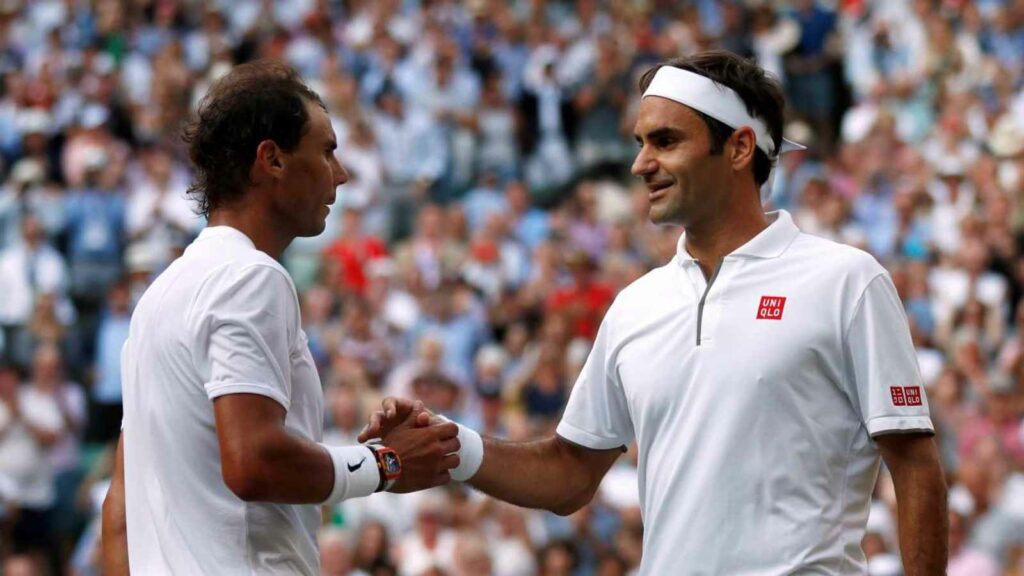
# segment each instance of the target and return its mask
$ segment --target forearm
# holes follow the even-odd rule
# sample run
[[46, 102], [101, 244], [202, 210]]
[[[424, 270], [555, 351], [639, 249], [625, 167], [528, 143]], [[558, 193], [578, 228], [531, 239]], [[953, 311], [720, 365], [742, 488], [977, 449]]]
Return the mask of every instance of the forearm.
[[[284, 423], [286, 415], [284, 408], [273, 400], [258, 395], [233, 394], [217, 398], [214, 403], [220, 452], [222, 477], [230, 490], [242, 500], [296, 504], [310, 504], [371, 493], [379, 485], [379, 476], [372, 453], [366, 447], [354, 446], [329, 448], [289, 432]], [[345, 470], [346, 463], [350, 463], [356, 467]]]
[[488, 438], [484, 438], [484, 456], [480, 468], [470, 481], [472, 486], [496, 498], [522, 507], [546, 509], [562, 515], [570, 514], [590, 501], [596, 488], [614, 457], [602, 469], [594, 470], [581, 452], [585, 449], [572, 445], [556, 436], [539, 441], [521, 442], [509, 442]]
[[334, 485], [334, 469], [331, 457], [323, 447], [313, 442], [293, 436], [283, 430], [273, 438], [254, 443], [250, 460], [243, 468], [246, 478], [226, 480], [238, 496], [246, 500], [298, 504], [321, 503], [329, 497]]
[[920, 454], [909, 454], [894, 465], [890, 465], [897, 499], [900, 549], [904, 566], [904, 573], [908, 576], [928, 576], [945, 574], [948, 555], [948, 530], [947, 489], [936, 449], [932, 443], [930, 449]]
[[115, 458], [115, 465], [109, 490], [103, 504], [101, 528], [101, 553], [102, 573], [106, 576], [128, 576], [129, 570], [123, 467], [123, 449], [121, 441], [119, 440]]

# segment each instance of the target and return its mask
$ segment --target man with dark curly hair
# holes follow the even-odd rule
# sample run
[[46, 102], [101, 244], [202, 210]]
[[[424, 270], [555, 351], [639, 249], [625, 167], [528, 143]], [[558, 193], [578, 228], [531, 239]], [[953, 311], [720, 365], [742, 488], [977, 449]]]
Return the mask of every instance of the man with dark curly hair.
[[112, 487], [104, 504], [103, 547], [105, 574], [171, 574], [192, 575], [319, 574], [319, 561], [315, 535], [320, 522], [320, 505], [387, 490], [406, 492], [444, 484], [457, 461], [456, 426], [409, 419], [374, 444], [343, 446], [322, 445], [323, 399], [320, 381], [301, 326], [298, 301], [292, 280], [277, 260], [293, 238], [321, 234], [338, 186], [349, 178], [335, 155], [336, 138], [323, 102], [287, 66], [267, 60], [240, 65], [213, 86], [184, 134], [196, 175], [191, 191], [209, 222], [194, 243], [154, 281], [137, 305], [122, 356], [124, 416]]

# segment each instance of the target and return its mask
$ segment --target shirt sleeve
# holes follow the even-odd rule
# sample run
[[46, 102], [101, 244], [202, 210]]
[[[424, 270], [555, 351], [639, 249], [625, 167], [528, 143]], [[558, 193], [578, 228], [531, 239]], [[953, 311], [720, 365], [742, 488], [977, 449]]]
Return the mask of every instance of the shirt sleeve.
[[287, 410], [290, 404], [291, 390], [290, 362], [292, 343], [297, 334], [298, 306], [291, 283], [281, 271], [267, 265], [253, 265], [238, 272], [236, 276], [223, 284], [209, 301], [203, 322], [205, 341], [208, 371], [204, 387], [210, 400], [227, 394], [248, 393], [266, 396], [278, 402]]
[[608, 449], [624, 447], [631, 443], [634, 437], [633, 427], [626, 398], [614, 366], [609, 339], [609, 313], [599, 329], [592, 349], [571, 393], [562, 418], [556, 430], [558, 436], [584, 447], [594, 449]]
[[868, 432], [873, 437], [890, 433], [933, 432], [934, 428], [929, 416], [929, 407], [902, 303], [888, 274], [880, 274], [870, 281], [857, 305], [844, 344], [848, 373], [847, 392]]

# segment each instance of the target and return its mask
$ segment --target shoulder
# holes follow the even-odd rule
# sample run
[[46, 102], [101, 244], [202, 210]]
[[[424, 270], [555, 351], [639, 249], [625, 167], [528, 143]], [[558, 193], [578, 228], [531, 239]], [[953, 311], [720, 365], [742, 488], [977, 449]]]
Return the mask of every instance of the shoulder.
[[253, 250], [253, 254], [230, 261], [211, 271], [206, 286], [220, 288], [232, 293], [244, 292], [258, 300], [286, 295], [296, 297], [296, 289], [290, 276], [281, 264], [261, 252]]
[[298, 304], [294, 283], [282, 265], [257, 249], [230, 250], [223, 254], [208, 254], [188, 253], [177, 261], [161, 275], [162, 285], [171, 291], [186, 290], [180, 294], [192, 301], [191, 312], [198, 317], [235, 313], [249, 315], [261, 310], [263, 314], [292, 316], [297, 314]]
[[851, 281], [865, 285], [878, 276], [887, 274], [886, 269], [870, 254], [858, 248], [809, 234], [801, 232], [791, 246], [787, 256], [801, 260], [817, 274], [841, 281]]
[[673, 273], [678, 265], [677, 261], [674, 256], [669, 263], [653, 269], [648, 272], [622, 289], [614, 298], [606, 316], [606, 321], [616, 322], [616, 318], [633, 318], [642, 311], [651, 309], [652, 303], [668, 303], [676, 290], [676, 282]]

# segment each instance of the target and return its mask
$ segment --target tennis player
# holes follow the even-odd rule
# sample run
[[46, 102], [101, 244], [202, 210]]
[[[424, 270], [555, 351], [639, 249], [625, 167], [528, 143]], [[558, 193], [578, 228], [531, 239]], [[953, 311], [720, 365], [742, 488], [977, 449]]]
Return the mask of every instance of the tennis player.
[[[634, 133], [640, 148], [631, 170], [647, 185], [652, 222], [685, 227], [674, 258], [622, 290], [607, 313], [554, 436], [535, 442], [513, 443], [487, 438], [460, 426], [461, 463], [451, 475], [509, 503], [569, 514], [590, 502], [606, 472], [626, 446], [636, 440], [639, 450], [639, 486], [645, 527], [641, 575], [866, 575], [866, 557], [860, 545], [881, 460], [891, 471], [898, 503], [899, 541], [906, 575], [944, 575], [947, 555], [946, 489], [921, 379], [901, 301], [888, 274], [868, 253], [802, 233], [786, 211], [764, 213], [766, 184], [779, 155], [798, 146], [782, 138], [784, 100], [780, 86], [755, 64], [725, 52], [708, 52], [656, 66], [641, 79], [642, 98]], [[374, 435], [415, 412], [412, 401], [391, 398], [373, 418], [367, 435]]]
[[416, 416], [388, 431], [377, 445], [329, 446], [321, 443], [324, 408], [320, 381], [302, 329], [295, 286], [277, 259], [294, 238], [322, 233], [337, 187], [349, 178], [335, 155], [336, 138], [322, 101], [285, 65], [262, 61], [239, 66], [211, 87], [186, 135], [197, 178], [191, 187], [210, 223], [178, 259], [153, 282], [136, 307], [122, 357], [124, 417], [114, 480], [104, 506], [103, 549], [105, 574], [186, 575], [320, 574], [315, 534], [321, 522], [320, 506], [385, 490], [406, 492], [443, 484], [458, 461], [455, 424], [413, 426]]

